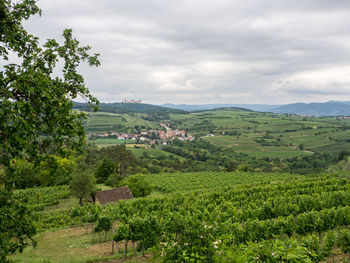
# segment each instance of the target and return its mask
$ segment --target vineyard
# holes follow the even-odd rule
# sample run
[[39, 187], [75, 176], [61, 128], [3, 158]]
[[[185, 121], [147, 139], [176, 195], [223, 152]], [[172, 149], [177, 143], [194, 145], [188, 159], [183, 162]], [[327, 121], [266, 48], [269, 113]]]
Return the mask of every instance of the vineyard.
[[23, 190], [17, 190], [15, 193], [15, 197], [25, 204], [32, 211], [43, 211], [45, 207], [51, 206], [59, 204], [59, 200], [64, 199], [70, 197], [71, 193], [68, 186], [59, 186], [55, 187], [47, 187], [35, 188]]
[[[135, 243], [139, 245], [140, 251], [152, 249], [162, 262], [321, 262], [338, 251], [349, 253], [350, 232], [348, 228], [350, 221], [350, 187], [349, 178], [345, 177], [325, 175], [321, 176], [306, 176], [282, 174], [195, 173], [197, 174], [174, 174], [151, 176], [147, 179], [166, 194], [135, 199], [102, 206], [98, 205], [77, 206], [72, 209], [49, 213], [34, 213], [35, 220], [38, 231], [75, 225], [87, 226], [87, 231], [93, 226], [95, 232], [109, 232], [108, 236], [116, 241], [119, 249], [123, 244], [125, 255], [128, 243], [132, 242], [134, 254], [138, 254]], [[25, 190], [24, 196], [30, 196], [35, 198], [41, 194]], [[57, 200], [65, 196], [63, 187], [60, 191], [55, 191]], [[117, 223], [112, 232], [109, 221]], [[55, 198], [51, 197], [41, 203], [50, 202]], [[29, 204], [33, 203], [28, 197]]]
[[[221, 172], [199, 172], [195, 173], [172, 173], [165, 176], [162, 174], [154, 174], [147, 177], [147, 180], [158, 190], [165, 193], [188, 191], [202, 189], [210, 189], [230, 186], [233, 187], [244, 184], [254, 184], [259, 185], [268, 183], [268, 184], [276, 182], [282, 183], [290, 180], [305, 179], [305, 175], [297, 175], [278, 173], [241, 173], [237, 172], [233, 173]], [[306, 178], [310, 179], [310, 175]]]

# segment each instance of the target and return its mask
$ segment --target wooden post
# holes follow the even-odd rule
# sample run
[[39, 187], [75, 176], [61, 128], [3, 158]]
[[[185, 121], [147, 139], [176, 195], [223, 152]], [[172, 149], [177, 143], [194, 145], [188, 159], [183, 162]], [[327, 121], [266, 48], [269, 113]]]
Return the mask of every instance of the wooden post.
[[124, 259], [126, 259], [127, 251], [128, 244], [128, 240], [125, 240], [124, 254]]
[[86, 227], [86, 234], [88, 234], [88, 230], [90, 219], [90, 212], [88, 212], [88, 221]]
[[134, 257], [138, 256], [136, 254], [136, 250], [135, 241], [132, 241], [133, 253]]

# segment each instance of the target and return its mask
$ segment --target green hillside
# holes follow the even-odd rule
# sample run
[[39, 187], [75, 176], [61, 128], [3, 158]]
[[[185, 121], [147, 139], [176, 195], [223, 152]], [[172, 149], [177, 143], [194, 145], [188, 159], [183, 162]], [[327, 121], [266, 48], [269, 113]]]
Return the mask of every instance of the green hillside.
[[[221, 109], [183, 114], [169, 114], [170, 124], [174, 129], [184, 129], [187, 133], [195, 135], [197, 139], [202, 139], [218, 146], [230, 148], [237, 152], [241, 152], [251, 156], [262, 157], [276, 157], [285, 158], [289, 157], [314, 154], [314, 152], [336, 154], [344, 150], [350, 149], [350, 120], [346, 119], [326, 117], [322, 118], [316, 117], [305, 117], [280, 114], [254, 112], [236, 108]], [[148, 114], [143, 113], [129, 113], [119, 114], [100, 112], [95, 113], [88, 113], [88, 119], [85, 124], [85, 128], [87, 133], [112, 132], [135, 132], [135, 127], [140, 130], [155, 129], [160, 129], [160, 124], [163, 120], [148, 120]], [[113, 141], [116, 143], [99, 140], [99, 144], [118, 144], [121, 142]], [[211, 133], [214, 136], [206, 136]]]
[[[185, 111], [176, 109], [167, 108], [165, 107], [148, 104], [142, 103], [122, 103], [116, 102], [114, 103], [101, 103], [98, 105], [99, 111], [103, 112], [118, 113], [156, 113], [160, 114], [177, 113], [185, 113]], [[82, 103], [74, 102], [74, 109], [78, 109], [84, 111], [92, 111], [91, 107], [90, 105], [86, 103]]]
[[[231, 148], [236, 151], [246, 153], [252, 156], [287, 157], [311, 154], [314, 152], [323, 152], [336, 154], [345, 149], [350, 149], [350, 120], [346, 120], [338, 118], [325, 118], [293, 116], [285, 114], [262, 113], [258, 112], [247, 111], [239, 109], [219, 109], [215, 110], [195, 113], [171, 115], [171, 119], [176, 123], [178, 127], [196, 135], [213, 144]], [[207, 136], [207, 134], [212, 134], [215, 136]]]
[[145, 129], [150, 128], [160, 128], [159, 123], [154, 121], [146, 120], [147, 114], [137, 113], [128, 113], [120, 114], [104, 112], [86, 112], [88, 117], [84, 124], [86, 133], [103, 132], [126, 132], [131, 130], [138, 126]]

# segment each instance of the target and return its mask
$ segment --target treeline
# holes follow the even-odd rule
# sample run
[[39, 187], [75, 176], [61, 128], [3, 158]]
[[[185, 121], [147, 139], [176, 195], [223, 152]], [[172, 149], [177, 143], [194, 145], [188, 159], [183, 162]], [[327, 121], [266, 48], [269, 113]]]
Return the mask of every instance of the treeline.
[[113, 146], [105, 148], [99, 149], [93, 145], [86, 146], [84, 152], [80, 154], [68, 154], [64, 157], [59, 157], [53, 154], [50, 155], [41, 161], [39, 165], [35, 165], [25, 158], [13, 160], [9, 169], [13, 177], [16, 178], [15, 187], [19, 189], [40, 186], [51, 186], [66, 185], [70, 183], [75, 174], [88, 170], [94, 175], [98, 183], [105, 183], [111, 186], [116, 186], [127, 176], [140, 173], [142, 174], [153, 173], [173, 172], [224, 171], [257, 172], [288, 172], [296, 174], [308, 174], [324, 172], [331, 166], [343, 159], [345, 153], [341, 156], [336, 157], [325, 153], [283, 159], [266, 157], [262, 158], [252, 157], [242, 153], [237, 153], [233, 149], [217, 146], [201, 139], [188, 142], [186, 142], [175, 139], [166, 146], [162, 146], [163, 154], [152, 155], [147, 152], [147, 149], [138, 157], [130, 150], [123, 145]]
[[[121, 113], [154, 113], [161, 114], [178, 113], [185, 114], [189, 112], [187, 112], [182, 110], [172, 109], [164, 107], [153, 105], [141, 103], [100, 103], [98, 106], [100, 112]], [[93, 111], [93, 110], [90, 104], [84, 103], [74, 102], [74, 104], [73, 108], [81, 110], [90, 112]]]

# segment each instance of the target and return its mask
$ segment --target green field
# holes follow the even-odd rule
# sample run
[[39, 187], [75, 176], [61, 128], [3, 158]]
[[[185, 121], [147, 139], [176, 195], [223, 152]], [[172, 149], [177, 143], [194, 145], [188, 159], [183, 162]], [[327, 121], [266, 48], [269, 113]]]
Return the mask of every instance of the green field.
[[[337, 155], [340, 151], [350, 149], [350, 120], [346, 120], [327, 117], [313, 117], [291, 116], [283, 114], [277, 114], [256, 112], [239, 109], [218, 109], [218, 110], [198, 112], [186, 114], [170, 114], [170, 121], [177, 129], [184, 129], [189, 133], [208, 141], [216, 145], [231, 148], [238, 152], [242, 152], [254, 157], [276, 157], [285, 158], [304, 155], [309, 155], [315, 152], [325, 152]], [[104, 113], [89, 113], [89, 118], [85, 126], [87, 132], [99, 132], [103, 131], [118, 132], [130, 130], [136, 126], [155, 129], [160, 127], [159, 122], [153, 121], [147, 121], [142, 118], [143, 114], [120, 114]], [[109, 146], [125, 142], [112, 139], [97, 139], [96, 144], [100, 147]], [[214, 137], [205, 137], [209, 133], [214, 134]]]
[[126, 131], [131, 130], [136, 126], [148, 128], [158, 128], [160, 127], [158, 123], [149, 121], [142, 119], [143, 116], [146, 116], [146, 114], [141, 114], [137, 113], [131, 114], [118, 114], [102, 112], [96, 113], [87, 113], [87, 119], [84, 124], [86, 133], [110, 132], [118, 132], [122, 130]]
[[132, 144], [136, 142], [133, 140], [122, 140], [107, 138], [99, 138], [95, 140], [94, 141], [94, 142], [96, 145], [101, 147], [106, 145], [110, 146], [115, 145]]
[[[186, 114], [172, 114], [171, 119], [179, 123], [179, 128], [184, 129], [216, 145], [233, 148], [236, 151], [259, 157], [281, 157], [281, 158], [312, 154], [314, 152], [325, 152], [336, 154], [343, 150], [350, 149], [350, 121], [341, 119], [294, 116], [289, 116], [281, 114], [263, 113], [232, 109], [222, 109], [218, 110]], [[214, 137], [205, 137], [209, 133], [214, 134]], [[302, 149], [299, 147], [302, 143]]]
[[169, 158], [169, 156], [171, 156], [180, 160], [184, 160], [185, 158], [182, 157], [175, 154], [169, 153], [164, 151], [160, 149], [148, 149], [134, 148], [130, 148], [130, 149], [135, 156], [140, 157], [141, 157], [146, 154], [151, 158], [158, 158], [163, 156]]

